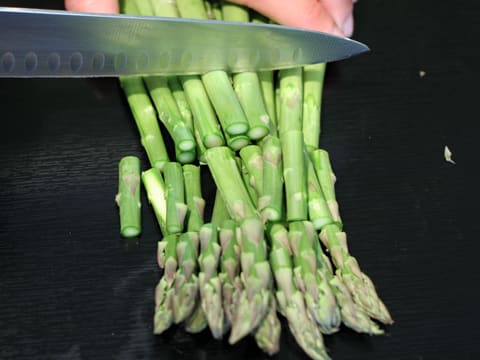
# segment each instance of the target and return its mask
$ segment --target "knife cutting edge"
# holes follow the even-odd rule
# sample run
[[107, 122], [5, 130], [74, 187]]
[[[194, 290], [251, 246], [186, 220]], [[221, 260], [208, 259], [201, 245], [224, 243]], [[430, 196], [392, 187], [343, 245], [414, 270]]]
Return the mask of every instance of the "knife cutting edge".
[[342, 60], [369, 50], [367, 46], [359, 42], [325, 33], [277, 25], [185, 19], [103, 14], [93, 14], [48, 10], [8, 8], [0, 7], [0, 77], [109, 77], [113, 76], [201, 74], [213, 70], [223, 70], [234, 72], [279, 69], [318, 63]]

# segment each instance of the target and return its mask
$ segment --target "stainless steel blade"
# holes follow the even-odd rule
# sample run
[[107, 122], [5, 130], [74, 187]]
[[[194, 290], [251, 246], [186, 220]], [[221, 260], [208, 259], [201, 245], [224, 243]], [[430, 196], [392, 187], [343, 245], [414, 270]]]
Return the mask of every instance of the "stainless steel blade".
[[323, 33], [275, 25], [251, 24], [230, 22], [117, 15], [75, 13], [71, 12], [28, 9], [0, 8], [0, 77], [89, 77], [143, 75], [199, 74], [218, 69], [234, 72], [253, 70], [279, 69], [315, 63], [338, 61], [369, 50], [366, 46], [356, 41]]

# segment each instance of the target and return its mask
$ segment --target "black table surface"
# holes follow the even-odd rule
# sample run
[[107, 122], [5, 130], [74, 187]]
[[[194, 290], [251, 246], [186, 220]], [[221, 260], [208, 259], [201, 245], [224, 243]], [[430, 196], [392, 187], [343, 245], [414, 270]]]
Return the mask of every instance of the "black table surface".
[[[329, 65], [324, 95], [321, 145], [330, 152], [336, 176], [338, 196], [352, 255], [356, 256], [365, 272], [371, 276], [396, 323], [386, 328], [385, 337], [362, 336], [345, 329], [325, 340], [333, 359], [478, 359], [479, 279], [478, 261], [480, 224], [478, 213], [478, 151], [480, 131], [475, 90], [480, 60], [477, 49], [480, 5], [474, 1], [360, 0], [355, 6], [356, 28], [354, 38], [369, 45], [371, 53]], [[119, 236], [117, 211], [114, 200], [117, 184], [117, 162], [124, 155], [135, 154], [147, 164], [132, 117], [116, 80], [54, 79], [0, 79], [0, 359], [266, 359], [250, 337], [232, 348], [226, 341], [214, 341], [208, 332], [193, 336], [176, 326], [162, 336], [152, 336], [153, 291], [161, 273], [156, 264], [156, 244], [160, 234], [151, 209], [143, 197], [143, 234], [138, 240], [126, 241]], [[306, 359], [284, 326], [279, 359]], [[0, 1], [0, 5], [62, 7], [62, 1]], [[456, 165], [444, 161], [444, 146], [451, 149]], [[203, 194], [211, 204], [214, 187], [206, 182]]]

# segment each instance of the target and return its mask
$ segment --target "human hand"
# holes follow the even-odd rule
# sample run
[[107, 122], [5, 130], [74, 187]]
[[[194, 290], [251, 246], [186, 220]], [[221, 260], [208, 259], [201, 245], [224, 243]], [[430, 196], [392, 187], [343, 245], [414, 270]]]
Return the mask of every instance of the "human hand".
[[118, 13], [119, 9], [118, 0], [65, 0], [65, 8], [70, 11], [81, 12], [104, 13]]
[[305, 28], [330, 33], [337, 35], [350, 37], [353, 32], [353, 0], [254, 0], [231, 0], [232, 2], [250, 7], [251, 8], [281, 24]]
[[[232, 2], [248, 6], [281, 24], [311, 29], [330, 33], [342, 36], [351, 36], [353, 32], [353, 0], [240, 0], [232, 0]], [[85, 12], [110, 13], [115, 13], [119, 11], [117, 0], [65, 0], [65, 6], [67, 10]]]

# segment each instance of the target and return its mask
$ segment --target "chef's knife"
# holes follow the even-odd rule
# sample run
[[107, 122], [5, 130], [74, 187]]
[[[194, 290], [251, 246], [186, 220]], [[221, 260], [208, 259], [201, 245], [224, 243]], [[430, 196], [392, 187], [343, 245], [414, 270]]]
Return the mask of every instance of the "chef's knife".
[[214, 70], [222, 70], [233, 72], [256, 70], [280, 69], [316, 63], [337, 61], [367, 51], [368, 47], [358, 42], [324, 33], [285, 26], [218, 21], [102, 14], [93, 14], [31, 9], [0, 8], [0, 77], [101, 77], [110, 76], [200, 74]]

